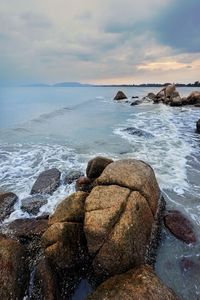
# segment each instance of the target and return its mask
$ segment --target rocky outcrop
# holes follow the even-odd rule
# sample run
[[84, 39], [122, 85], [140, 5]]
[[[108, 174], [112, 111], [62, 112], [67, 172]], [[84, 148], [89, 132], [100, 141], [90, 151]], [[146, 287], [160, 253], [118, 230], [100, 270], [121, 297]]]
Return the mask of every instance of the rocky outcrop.
[[88, 193], [79, 191], [79, 192], [74, 193], [69, 196], [62, 201], [57, 207], [54, 213], [49, 219], [49, 225], [51, 225], [58, 222], [76, 222], [83, 223], [85, 213], [85, 209], [84, 211], [86, 197], [88, 196]]
[[98, 287], [96, 291], [87, 298], [87, 300], [119, 300], [123, 299], [130, 300], [177, 300], [179, 299], [172, 290], [165, 286], [162, 282], [156, 275], [152, 269], [152, 268], [146, 265], [144, 265], [134, 269], [133, 269], [124, 274], [118, 275], [111, 278], [106, 281]]
[[122, 100], [127, 99], [127, 97], [122, 91], [118, 91], [115, 97], [114, 96], [114, 100]]
[[41, 207], [47, 203], [47, 199], [44, 196], [40, 195], [33, 195], [35, 196], [30, 196], [21, 200], [21, 207], [22, 211], [26, 212], [33, 215], [37, 215], [39, 212]]
[[199, 133], [200, 133], [200, 118], [196, 123], [196, 132]]
[[2, 192], [4, 193], [0, 193], [0, 222], [2, 222], [5, 218], [9, 217], [9, 216], [14, 210], [14, 205], [18, 199], [18, 198], [14, 193], [8, 192]]
[[197, 242], [196, 241], [196, 238], [193, 227], [190, 221], [178, 211], [168, 211], [168, 212], [164, 218], [164, 221], [165, 225], [170, 231], [173, 235], [184, 242], [188, 244]]
[[160, 195], [160, 191], [153, 171], [151, 167], [143, 162], [135, 160], [124, 160], [111, 163], [105, 169], [99, 178], [95, 182], [96, 186], [87, 197], [85, 207], [85, 212], [84, 231], [86, 236], [89, 253], [94, 257], [93, 262], [94, 271], [98, 274], [108, 276], [120, 273], [145, 262], [145, 254], [150, 241], [152, 229]]
[[40, 174], [37, 179], [32, 188], [31, 193], [32, 194], [52, 194], [57, 188], [60, 184], [60, 178], [61, 174], [59, 170], [55, 168], [44, 171]]
[[24, 294], [27, 287], [27, 275], [25, 265], [25, 252], [24, 247], [17, 241], [0, 235], [0, 299], [12, 300], [15, 299], [23, 299]]
[[88, 163], [86, 171], [87, 177], [91, 179], [94, 179], [100, 176], [103, 171], [107, 166], [108, 165], [114, 161], [110, 159], [103, 157], [99, 156], [92, 159], [88, 162]]
[[148, 138], [152, 138], [154, 137], [153, 134], [150, 133], [150, 132], [140, 129], [139, 129], [135, 127], [129, 127], [122, 130], [124, 132], [130, 133], [128, 134], [135, 135], [141, 137]]

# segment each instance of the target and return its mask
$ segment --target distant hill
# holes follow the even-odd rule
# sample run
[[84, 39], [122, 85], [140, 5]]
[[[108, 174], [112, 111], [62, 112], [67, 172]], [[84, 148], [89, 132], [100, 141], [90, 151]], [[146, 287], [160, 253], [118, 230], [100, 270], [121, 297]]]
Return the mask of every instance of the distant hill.
[[57, 83], [51, 86], [56, 87], [89, 87], [94, 85], [90, 84], [84, 84], [77, 82], [63, 82], [61, 83]]

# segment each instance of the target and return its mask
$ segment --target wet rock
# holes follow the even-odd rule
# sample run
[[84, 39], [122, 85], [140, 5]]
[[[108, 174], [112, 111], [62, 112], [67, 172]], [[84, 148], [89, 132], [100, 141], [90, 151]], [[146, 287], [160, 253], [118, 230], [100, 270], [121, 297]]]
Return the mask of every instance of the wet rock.
[[27, 278], [25, 264], [25, 251], [22, 245], [17, 241], [9, 238], [5, 238], [1, 236], [0, 239], [0, 299], [10, 300], [17, 299], [23, 299], [27, 285]]
[[196, 237], [194, 232], [193, 227], [190, 221], [178, 211], [172, 210], [170, 212], [169, 210], [164, 218], [164, 223], [165, 225], [170, 231], [173, 235], [182, 241], [188, 244], [197, 242], [196, 241]]
[[199, 133], [200, 133], [200, 118], [196, 123], [196, 132]]
[[50, 261], [51, 265], [58, 270], [61, 269], [66, 269], [75, 268], [75, 266], [80, 265], [84, 257], [85, 238], [83, 232], [83, 227], [81, 224], [77, 223], [61, 222], [63, 223], [56, 223], [49, 227], [42, 237], [42, 244], [45, 250], [45, 255], [49, 262]]
[[32, 188], [31, 193], [32, 194], [52, 194], [58, 187], [60, 183], [60, 178], [61, 174], [59, 170], [55, 168], [44, 171], [40, 174], [37, 179]]
[[100, 285], [95, 292], [90, 295], [86, 300], [119, 300], [123, 299], [130, 300], [177, 300], [179, 299], [173, 291], [169, 288], [157, 277], [152, 268], [146, 265], [144, 265], [134, 269], [133, 269], [124, 274], [119, 275], [112, 277]]
[[172, 101], [170, 102], [170, 106], [182, 106], [182, 100], [180, 96], [179, 96], [172, 98]]
[[31, 299], [34, 300], [40, 300], [45, 299], [52, 300], [59, 299], [57, 283], [56, 284], [56, 279], [55, 272], [53, 272], [50, 266], [46, 260], [45, 258], [41, 258], [35, 267], [34, 274], [33, 287], [31, 293]]
[[122, 187], [126, 187], [133, 191], [138, 191], [146, 198], [153, 213], [153, 215], [156, 213], [158, 201], [160, 197], [160, 191], [153, 169], [146, 163], [138, 160], [132, 159], [123, 159], [125, 160], [120, 160], [112, 163], [107, 166], [101, 175], [96, 181], [96, 184], [101, 185], [118, 185]]
[[138, 99], [140, 97], [136, 96], [132, 96], [132, 99]]
[[127, 97], [122, 91], [118, 91], [115, 97], [114, 96], [114, 100], [120, 100], [127, 99]]
[[93, 180], [90, 179], [84, 176], [80, 177], [76, 182], [76, 186], [75, 187], [76, 191], [90, 192], [92, 190], [93, 186]]
[[177, 94], [175, 95], [176, 90], [176, 88], [175, 84], [170, 84], [168, 85], [159, 91], [159, 93], [155, 96], [159, 97], [163, 97], [164, 95], [164, 98], [173, 98], [174, 96], [174, 95], [176, 96]]
[[148, 98], [153, 101], [154, 99], [155, 101], [156, 95], [153, 93], [148, 93], [147, 98]]
[[7, 228], [8, 232], [11, 232], [15, 237], [20, 238], [31, 239], [35, 237], [41, 237], [43, 233], [47, 230], [48, 226], [48, 220], [43, 219], [39, 220], [35, 219], [18, 219], [9, 224], [9, 225]]
[[18, 199], [18, 198], [14, 193], [10, 192], [1, 192], [0, 195], [0, 222], [4, 220], [5, 218], [9, 217], [9, 216], [14, 210], [14, 205]]
[[88, 193], [79, 191], [79, 192], [74, 193], [63, 200], [57, 207], [54, 213], [49, 219], [49, 225], [51, 225], [58, 222], [80, 222], [82, 223], [84, 219], [85, 211], [84, 209], [86, 197], [88, 196]]
[[136, 136], [148, 138], [152, 138], [154, 137], [153, 134], [150, 133], [146, 131], [133, 127], [129, 127], [127, 128], [122, 130], [122, 131], [127, 132], [132, 135], [136, 135]]
[[85, 203], [85, 212], [84, 231], [86, 236], [89, 253], [94, 257], [93, 261], [93, 265], [95, 273], [101, 276], [109, 276], [123, 272], [145, 261], [145, 254], [150, 241], [152, 229], [154, 222], [154, 217], [156, 213], [160, 196], [160, 191], [153, 171], [151, 167], [140, 161], [132, 160], [123, 160], [109, 164], [95, 183], [97, 186], [93, 188]]
[[200, 92], [199, 91], [195, 91], [193, 92], [188, 96], [187, 100], [188, 104], [194, 104], [200, 101]]
[[64, 180], [65, 185], [66, 184], [70, 184], [77, 180], [78, 178], [84, 176], [84, 173], [80, 171], [74, 170], [72, 171], [70, 171], [66, 176]]
[[87, 168], [86, 171], [87, 177], [91, 179], [94, 179], [100, 176], [103, 171], [106, 167], [108, 165], [114, 161], [110, 159], [104, 157], [98, 156], [88, 162]]
[[132, 106], [138, 105], [142, 103], [142, 100], [137, 100], [133, 102], [129, 105]]
[[21, 207], [22, 211], [26, 212], [33, 215], [37, 215], [39, 212], [41, 207], [47, 203], [47, 199], [44, 196], [40, 195], [33, 195], [35, 196], [30, 196], [21, 200]]

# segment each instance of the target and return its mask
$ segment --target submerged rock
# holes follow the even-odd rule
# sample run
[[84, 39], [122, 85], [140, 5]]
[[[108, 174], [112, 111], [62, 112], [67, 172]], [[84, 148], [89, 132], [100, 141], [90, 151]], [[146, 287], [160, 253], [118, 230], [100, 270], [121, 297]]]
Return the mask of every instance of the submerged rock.
[[39, 213], [40, 209], [43, 205], [47, 204], [47, 200], [44, 196], [40, 195], [33, 195], [35, 196], [30, 196], [21, 200], [21, 207], [22, 211], [24, 211], [28, 213], [33, 215], [37, 215]]
[[108, 276], [123, 272], [145, 261], [145, 254], [150, 241], [152, 229], [160, 195], [160, 191], [153, 171], [150, 166], [140, 161], [134, 160], [123, 160], [109, 164], [95, 183], [97, 185], [86, 199], [85, 210], [84, 232], [86, 236], [89, 253], [94, 256], [93, 265], [96, 274]]
[[9, 216], [14, 210], [14, 205], [18, 199], [18, 198], [14, 193], [10, 192], [0, 192], [0, 222], [4, 220], [5, 218], [9, 217]]
[[179, 299], [173, 291], [169, 288], [157, 277], [152, 268], [146, 265], [145, 265], [132, 269], [126, 273], [112, 277], [100, 285], [95, 292], [90, 295], [86, 300], [122, 300], [120, 299], [129, 300], [177, 300]]
[[200, 133], [200, 118], [196, 123], [196, 132], [199, 133]]
[[164, 223], [165, 225], [170, 231], [173, 235], [182, 241], [188, 244], [197, 242], [193, 227], [191, 223], [186, 217], [181, 214], [181, 212], [174, 210], [170, 210], [172, 211], [168, 211], [168, 212], [164, 218]]
[[54, 213], [49, 219], [49, 224], [51, 225], [58, 222], [83, 222], [85, 213], [85, 209], [84, 211], [86, 197], [88, 196], [88, 193], [79, 191], [79, 192], [74, 193], [69, 196], [62, 201], [57, 207]]
[[154, 135], [146, 131], [133, 127], [129, 127], [127, 128], [122, 130], [122, 131], [127, 132], [132, 135], [136, 135], [140, 137], [151, 138], [155, 137], [153, 136]]
[[88, 162], [87, 168], [86, 171], [87, 177], [91, 179], [94, 179], [100, 176], [103, 171], [106, 167], [108, 165], [114, 161], [110, 159], [104, 157], [98, 156]]
[[4, 300], [23, 299], [27, 285], [27, 278], [25, 265], [25, 251], [23, 246], [17, 241], [10, 238], [5, 238], [7, 237], [0, 236], [0, 299]]
[[60, 178], [61, 174], [59, 170], [55, 168], [44, 171], [40, 174], [37, 179], [32, 188], [31, 193], [32, 194], [51, 194], [57, 189], [60, 184]]
[[122, 91], [118, 91], [115, 97], [114, 96], [114, 100], [120, 100], [127, 99], [127, 97]]

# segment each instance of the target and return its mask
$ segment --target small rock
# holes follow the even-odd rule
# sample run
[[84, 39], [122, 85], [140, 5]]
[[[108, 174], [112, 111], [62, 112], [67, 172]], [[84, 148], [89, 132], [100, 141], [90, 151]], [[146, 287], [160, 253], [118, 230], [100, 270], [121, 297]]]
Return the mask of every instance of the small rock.
[[152, 138], [154, 137], [152, 134], [146, 131], [133, 127], [129, 127], [125, 129], [123, 129], [124, 132], [128, 132], [129, 134], [139, 136], [139, 137]]
[[44, 171], [40, 174], [37, 179], [32, 188], [31, 193], [32, 194], [51, 194], [56, 190], [60, 183], [60, 178], [61, 174], [59, 170], [55, 168]]
[[70, 184], [77, 180], [78, 178], [84, 176], [83, 172], [74, 170], [72, 171], [70, 171], [66, 176], [64, 180], [65, 185], [66, 184]]
[[127, 97], [122, 91], [118, 91], [115, 97], [114, 96], [114, 100], [120, 100], [127, 99]]
[[34, 237], [41, 237], [43, 233], [47, 230], [48, 226], [48, 220], [43, 219], [39, 220], [33, 219], [17, 219], [8, 225], [7, 229], [16, 237], [19, 238], [26, 238], [30, 239]]
[[182, 100], [180, 96], [172, 98], [172, 101], [170, 102], [170, 106], [182, 106]]
[[196, 123], [196, 132], [199, 133], [200, 133], [200, 118]]
[[141, 100], [137, 100], [133, 102], [129, 105], [132, 106], [133, 106], [141, 104], [143, 102]]
[[87, 168], [86, 171], [87, 177], [91, 179], [94, 179], [99, 177], [103, 171], [107, 166], [108, 165], [114, 161], [110, 159], [104, 157], [98, 156], [88, 162]]
[[10, 192], [3, 192], [1, 193], [0, 194], [0, 222], [4, 220], [5, 218], [9, 217], [9, 216], [14, 210], [14, 205], [18, 199], [18, 198], [14, 193]]
[[170, 231], [173, 235], [182, 241], [188, 244], [197, 242], [196, 237], [193, 228], [193, 227], [190, 221], [178, 211], [174, 210], [170, 210], [172, 211], [168, 211], [165, 217], [164, 216], [164, 221], [165, 225]]
[[142, 265], [142, 266], [132, 269], [126, 273], [112, 277], [103, 283], [97, 288], [95, 292], [90, 295], [86, 300], [116, 300], [120, 299], [127, 300], [177, 300], [179, 299], [174, 292], [163, 283], [156, 275], [151, 267], [147, 265]]
[[151, 99], [149, 100], [154, 100], [156, 96], [154, 93], [148, 93], [147, 98]]
[[132, 96], [132, 99], [138, 99], [140, 97], [136, 96]]
[[40, 195], [33, 195], [35, 196], [30, 196], [21, 200], [21, 207], [22, 211], [24, 211], [28, 213], [33, 215], [37, 215], [39, 212], [41, 207], [47, 203], [47, 199], [44, 196]]
[[80, 177], [76, 182], [76, 184], [75, 188], [77, 192], [80, 191], [86, 192], [90, 192], [92, 190], [93, 186], [93, 180], [90, 179], [84, 176]]
[[195, 91], [193, 92], [189, 95], [187, 99], [189, 105], [190, 104], [194, 104], [198, 102], [199, 100], [200, 102], [200, 92], [199, 91]]

